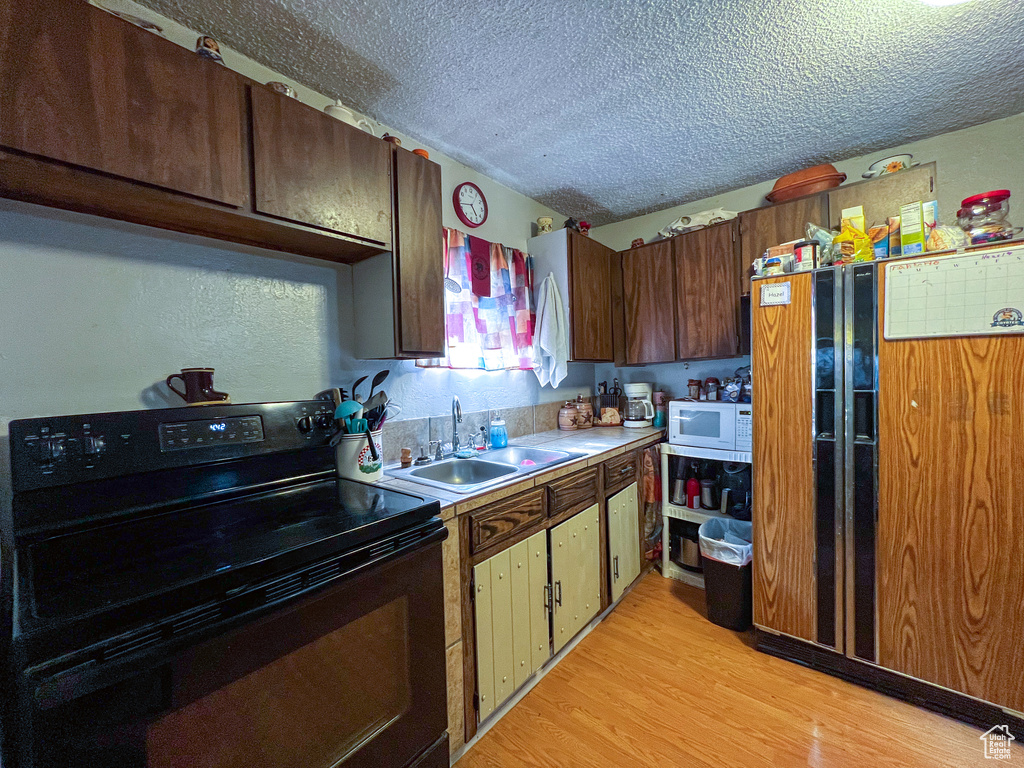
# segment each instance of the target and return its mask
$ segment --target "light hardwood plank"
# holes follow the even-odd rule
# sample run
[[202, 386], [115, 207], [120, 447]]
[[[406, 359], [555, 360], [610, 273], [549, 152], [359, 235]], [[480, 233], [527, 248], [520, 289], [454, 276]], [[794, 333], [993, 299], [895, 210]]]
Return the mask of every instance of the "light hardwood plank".
[[[978, 730], [889, 697], [753, 650], [751, 636], [719, 628], [706, 620], [703, 592], [653, 574], [644, 578], [609, 617], [598, 626], [457, 763], [459, 768], [526, 766], [713, 766], [932, 767], [975, 766], [984, 761]], [[1024, 759], [1024, 749], [1014, 748], [1014, 758]]]

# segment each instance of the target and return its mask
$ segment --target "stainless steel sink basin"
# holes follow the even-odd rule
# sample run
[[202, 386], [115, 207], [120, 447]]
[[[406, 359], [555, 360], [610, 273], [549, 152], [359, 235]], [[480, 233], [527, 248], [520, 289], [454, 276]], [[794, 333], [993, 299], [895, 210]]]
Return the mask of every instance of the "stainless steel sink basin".
[[406, 469], [389, 469], [387, 474], [421, 484], [444, 489], [459, 494], [470, 494], [513, 479], [517, 476], [525, 476], [556, 464], [585, 456], [586, 454], [511, 445], [505, 448], [486, 452], [478, 458], [450, 458], [425, 466]]
[[509, 464], [518, 467], [530, 467], [543, 466], [563, 462], [572, 458], [576, 455], [568, 452], [533, 447], [515, 446], [509, 446], [505, 448], [492, 451], [485, 454], [487, 460]]
[[495, 479], [516, 472], [515, 468], [503, 463], [498, 463], [477, 459], [453, 459], [413, 470], [410, 474], [414, 477], [433, 480], [451, 485], [471, 485]]

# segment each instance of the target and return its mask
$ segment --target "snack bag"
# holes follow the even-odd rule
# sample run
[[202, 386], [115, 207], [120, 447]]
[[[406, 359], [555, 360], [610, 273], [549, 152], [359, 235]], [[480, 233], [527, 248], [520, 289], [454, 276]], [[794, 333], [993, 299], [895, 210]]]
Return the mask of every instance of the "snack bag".
[[871, 238], [864, 232], [858, 229], [848, 220], [843, 220], [841, 233], [833, 241], [840, 246], [840, 259], [842, 263], [848, 263], [868, 261], [874, 260], [874, 252]]

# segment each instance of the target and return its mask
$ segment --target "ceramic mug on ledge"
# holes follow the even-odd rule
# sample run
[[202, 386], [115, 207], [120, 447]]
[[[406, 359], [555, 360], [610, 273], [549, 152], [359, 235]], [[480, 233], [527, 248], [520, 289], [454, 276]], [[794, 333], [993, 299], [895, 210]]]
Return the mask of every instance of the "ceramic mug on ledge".
[[[189, 405], [220, 404], [230, 404], [230, 397], [227, 393], [216, 391], [213, 387], [214, 368], [185, 368], [179, 373], [173, 374], [167, 377], [166, 382], [168, 388], [183, 399]], [[184, 385], [184, 391], [177, 388], [171, 383], [175, 379], [180, 379]]]

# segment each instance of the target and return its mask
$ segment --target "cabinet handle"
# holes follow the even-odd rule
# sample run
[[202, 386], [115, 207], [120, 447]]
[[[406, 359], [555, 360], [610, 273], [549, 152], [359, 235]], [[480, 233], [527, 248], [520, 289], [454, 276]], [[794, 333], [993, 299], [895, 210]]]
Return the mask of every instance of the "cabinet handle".
[[546, 611], [550, 613], [552, 606], [551, 598], [552, 594], [552, 588], [551, 584], [544, 584], [544, 607]]
[[618, 556], [613, 557], [614, 573], [614, 578], [616, 581], [619, 577], [618, 562], [619, 559]]
[[621, 469], [619, 474], [622, 475], [629, 473], [634, 471], [634, 467], [630, 466], [622, 469]]
[[562, 606], [562, 591], [561, 584], [560, 580], [555, 582], [556, 594], [555, 601], [558, 606]]

